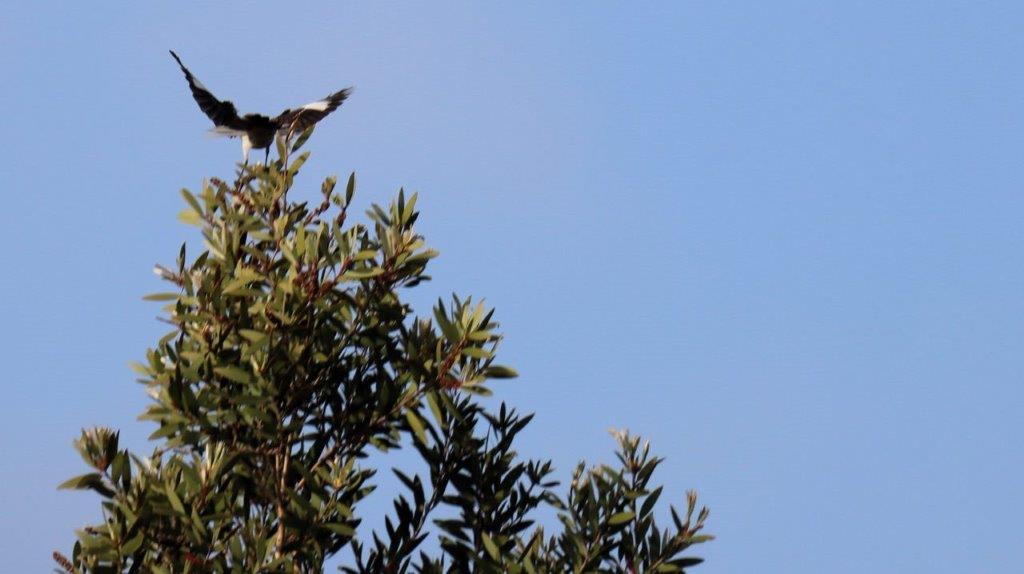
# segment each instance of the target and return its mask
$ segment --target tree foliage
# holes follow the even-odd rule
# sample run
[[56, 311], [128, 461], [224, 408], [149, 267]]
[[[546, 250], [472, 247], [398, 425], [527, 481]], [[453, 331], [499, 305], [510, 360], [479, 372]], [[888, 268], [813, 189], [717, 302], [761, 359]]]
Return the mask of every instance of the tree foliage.
[[[120, 448], [117, 432], [104, 428], [86, 429], [75, 445], [91, 471], [63, 483], [62, 488], [94, 490], [102, 499], [102, 522], [80, 529], [70, 557], [55, 551], [59, 573], [145, 572], [289, 573], [323, 571], [325, 561], [347, 547], [352, 552], [346, 573], [409, 572], [678, 572], [701, 561], [682, 553], [711, 537], [700, 533], [707, 515], [690, 492], [683, 514], [671, 507], [667, 527], [655, 522], [655, 508], [663, 489], [649, 484], [659, 460], [633, 435], [618, 433], [618, 465], [576, 468], [566, 495], [558, 495], [550, 461], [522, 459], [514, 449], [515, 438], [532, 419], [503, 404], [492, 413], [481, 404], [491, 380], [517, 376], [511, 368], [494, 363], [500, 339], [491, 310], [467, 297], [438, 302], [429, 317], [417, 317], [399, 293], [426, 280], [427, 264], [436, 254], [416, 231], [416, 196], [402, 193], [386, 208], [371, 206], [367, 223], [348, 223], [356, 178], [337, 191], [335, 177], [324, 181], [319, 204], [289, 200], [288, 193], [309, 152], [288, 160], [309, 136], [307, 132], [291, 145], [279, 141], [280, 159], [268, 165], [241, 166], [233, 184], [211, 178], [197, 196], [183, 189], [186, 207], [179, 218], [201, 229], [205, 250], [191, 259], [183, 246], [174, 265], [155, 270], [173, 289], [147, 297], [163, 303], [170, 330], [135, 367], [152, 400], [140, 418], [156, 423], [154, 452], [145, 457]], [[428, 469], [419, 476], [394, 470], [403, 486], [381, 533], [360, 531], [360, 503], [376, 488], [368, 454], [412, 446]], [[553, 508], [559, 517], [551, 534], [534, 520], [542, 507]]]

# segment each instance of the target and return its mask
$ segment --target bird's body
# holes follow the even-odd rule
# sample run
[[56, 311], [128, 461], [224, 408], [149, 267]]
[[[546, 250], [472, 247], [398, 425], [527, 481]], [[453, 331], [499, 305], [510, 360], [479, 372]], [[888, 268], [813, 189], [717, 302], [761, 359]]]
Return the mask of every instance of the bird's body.
[[171, 55], [177, 62], [185, 76], [193, 96], [200, 108], [213, 122], [215, 127], [211, 131], [216, 135], [242, 138], [243, 158], [247, 163], [249, 152], [253, 149], [264, 149], [269, 158], [269, 149], [273, 144], [275, 137], [280, 133], [287, 138], [312, 126], [339, 107], [351, 93], [352, 88], [346, 88], [334, 93], [323, 99], [305, 105], [293, 110], [287, 109], [274, 118], [260, 114], [246, 114], [240, 117], [232, 102], [218, 100], [183, 64], [177, 54], [171, 51]]
[[243, 148], [243, 155], [247, 155], [249, 149], [265, 149], [269, 151], [269, 147], [273, 144], [274, 138], [279, 128], [272, 119], [266, 116], [258, 114], [247, 114], [241, 118], [248, 125], [241, 136]]

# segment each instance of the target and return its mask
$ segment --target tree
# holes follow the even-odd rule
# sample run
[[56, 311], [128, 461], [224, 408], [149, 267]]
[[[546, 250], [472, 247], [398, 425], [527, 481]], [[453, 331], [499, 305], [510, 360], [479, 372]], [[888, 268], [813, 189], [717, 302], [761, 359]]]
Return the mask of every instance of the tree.
[[[511, 368], [494, 363], [500, 337], [492, 311], [468, 298], [436, 303], [431, 318], [416, 317], [399, 293], [422, 282], [433, 252], [416, 232], [416, 198], [401, 191], [387, 209], [372, 206], [368, 224], [348, 224], [356, 177], [337, 193], [335, 177], [325, 180], [319, 205], [288, 200], [288, 193], [309, 152], [288, 161], [310, 135], [307, 131], [292, 146], [278, 142], [280, 159], [268, 165], [240, 166], [233, 184], [211, 178], [198, 196], [182, 190], [187, 206], [179, 218], [200, 228], [206, 249], [190, 260], [183, 245], [174, 266], [155, 269], [174, 289], [146, 297], [164, 303], [170, 330], [135, 367], [153, 400], [140, 417], [159, 425], [150, 437], [159, 445], [146, 457], [119, 448], [118, 433], [106, 428], [85, 429], [75, 446], [92, 471], [65, 482], [61, 488], [90, 489], [102, 496], [102, 522], [79, 530], [70, 557], [54, 552], [59, 570], [71, 573], [320, 572], [328, 558], [349, 547], [353, 557], [343, 572], [677, 572], [702, 560], [681, 556], [688, 547], [712, 538], [700, 533], [707, 515], [690, 492], [683, 515], [672, 508], [667, 529], [655, 523], [655, 507], [663, 489], [649, 484], [660, 459], [629, 433], [617, 433], [619, 466], [576, 467], [567, 495], [558, 496], [550, 461], [523, 460], [513, 448], [514, 439], [532, 419], [503, 404], [492, 412], [480, 404], [491, 380], [517, 376]], [[397, 493], [383, 532], [358, 537], [359, 504], [374, 488], [368, 453], [412, 446], [429, 469], [421, 476], [396, 473], [407, 492]], [[551, 536], [533, 518], [542, 506], [556, 508], [560, 524]]]

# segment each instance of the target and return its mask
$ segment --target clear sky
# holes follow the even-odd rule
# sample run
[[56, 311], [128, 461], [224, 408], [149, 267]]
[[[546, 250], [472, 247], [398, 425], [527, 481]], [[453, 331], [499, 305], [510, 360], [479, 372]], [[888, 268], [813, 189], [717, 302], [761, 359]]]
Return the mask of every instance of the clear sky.
[[165, 331], [143, 294], [161, 289], [151, 265], [170, 262], [194, 230], [176, 222], [180, 187], [198, 188], [206, 175], [228, 176], [241, 153], [238, 142], [203, 138], [208, 125], [166, 50], [173, 47], [207, 86], [245, 111], [274, 112], [355, 84], [356, 94], [317, 131], [299, 189], [312, 197], [325, 174], [358, 172], [358, 203], [386, 202], [400, 186], [420, 192], [421, 229], [442, 255], [432, 269], [435, 281], [409, 294], [419, 310], [451, 291], [483, 297], [495, 307], [507, 338], [502, 358], [523, 376], [496, 386], [497, 395], [538, 416], [523, 438], [522, 453], [554, 458], [563, 479], [579, 458], [602, 462], [613, 456], [608, 427], [627, 427], [647, 437], [666, 459], [660, 476], [678, 501], [693, 487], [712, 510], [702, 573], [1006, 572], [1019, 570], [1021, 561], [1024, 299], [1022, 160], [1024, 84], [1024, 4], [1017, 2], [745, 2], [585, 3], [563, 8], [546, 3], [328, 3], [150, 3], [10, 2], [0, 20], [0, 108], [3, 118], [0, 303], [3, 373], [0, 425], [0, 552], [5, 572], [48, 572], [51, 550], [70, 548], [73, 529], [99, 517], [98, 498], [54, 489], [84, 467], [69, 445], [83, 425], [119, 426], [128, 444], [144, 449], [150, 426], [133, 420], [147, 400], [127, 366]]

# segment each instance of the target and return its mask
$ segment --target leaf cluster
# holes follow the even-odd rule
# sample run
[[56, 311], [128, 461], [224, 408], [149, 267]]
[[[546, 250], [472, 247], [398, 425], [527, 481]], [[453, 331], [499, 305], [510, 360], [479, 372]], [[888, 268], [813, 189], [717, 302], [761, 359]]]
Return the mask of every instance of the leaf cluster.
[[[532, 419], [503, 404], [492, 413], [477, 398], [490, 394], [488, 380], [516, 377], [515, 371], [494, 361], [501, 337], [491, 310], [467, 297], [438, 302], [429, 318], [417, 317], [400, 293], [428, 279], [426, 265], [436, 254], [415, 230], [417, 197], [401, 192], [387, 207], [371, 206], [365, 223], [348, 223], [356, 182], [353, 174], [341, 191], [333, 177], [323, 182], [319, 203], [291, 201], [287, 196], [309, 152], [289, 160], [309, 135], [304, 133], [293, 145], [279, 142], [280, 159], [268, 165], [240, 166], [233, 184], [211, 178], [197, 195], [183, 189], [186, 206], [179, 219], [199, 228], [205, 249], [192, 259], [183, 245], [174, 265], [154, 268], [173, 289], [147, 297], [163, 303], [168, 331], [135, 367], [152, 400], [140, 418], [156, 423], [154, 452], [143, 457], [119, 448], [118, 433], [106, 428], [86, 429], [75, 446], [91, 470], [64, 483], [63, 488], [92, 490], [102, 498], [103, 522], [80, 529], [70, 557], [54, 553], [60, 572], [146, 572], [290, 573], [323, 571], [325, 560], [350, 547], [353, 559], [344, 572], [677, 572], [700, 560], [679, 557], [691, 545], [710, 538], [700, 534], [707, 510], [694, 515], [695, 498], [690, 495], [685, 520], [672, 510], [673, 528], [660, 529], [652, 513], [662, 489], [647, 486], [658, 461], [634, 437], [619, 435], [621, 468], [578, 466], [568, 496], [558, 497], [551, 462], [522, 459], [513, 441]], [[381, 533], [360, 534], [359, 504], [373, 491], [376, 469], [367, 464], [368, 454], [413, 447], [428, 467], [422, 476], [395, 471], [403, 486]], [[559, 513], [561, 531], [549, 538], [533, 518], [542, 506]]]

